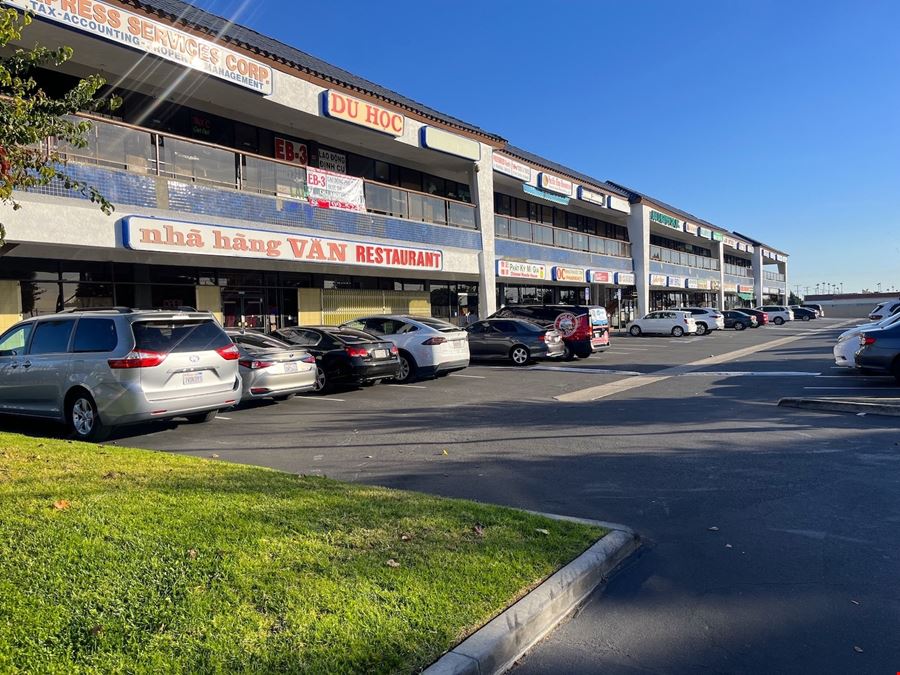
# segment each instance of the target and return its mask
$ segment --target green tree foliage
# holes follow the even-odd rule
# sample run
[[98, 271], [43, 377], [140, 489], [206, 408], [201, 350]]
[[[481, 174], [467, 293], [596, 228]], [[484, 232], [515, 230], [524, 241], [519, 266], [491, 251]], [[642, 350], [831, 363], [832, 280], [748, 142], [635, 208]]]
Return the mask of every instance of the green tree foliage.
[[[97, 94], [106, 81], [96, 74], [78, 82], [72, 89], [60, 96], [49, 96], [39, 85], [32, 75], [36, 68], [57, 68], [72, 57], [72, 49], [68, 47], [53, 49], [36, 46], [29, 49], [16, 49], [8, 55], [0, 56], [0, 205], [8, 205], [15, 209], [22, 207], [14, 198], [14, 190], [22, 190], [59, 183], [67, 190], [79, 192], [96, 204], [108, 215], [114, 210], [113, 205], [95, 188], [69, 176], [57, 152], [49, 151], [44, 141], [53, 136], [61, 143], [78, 148], [87, 146], [86, 135], [91, 127], [90, 122], [71, 118], [75, 112], [115, 108], [120, 104], [117, 98], [98, 99]], [[31, 23], [31, 17], [3, 7], [0, 11], [0, 48], [21, 39], [23, 30]], [[0, 221], [0, 244], [5, 238], [5, 229]]]

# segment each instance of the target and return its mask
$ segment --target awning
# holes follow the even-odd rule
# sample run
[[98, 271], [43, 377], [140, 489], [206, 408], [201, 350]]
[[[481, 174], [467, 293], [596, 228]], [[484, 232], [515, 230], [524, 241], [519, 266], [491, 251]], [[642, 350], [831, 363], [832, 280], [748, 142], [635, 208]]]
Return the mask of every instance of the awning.
[[739, 293], [737, 294], [742, 300], [751, 301], [752, 301], [754, 297], [754, 295], [750, 293]]

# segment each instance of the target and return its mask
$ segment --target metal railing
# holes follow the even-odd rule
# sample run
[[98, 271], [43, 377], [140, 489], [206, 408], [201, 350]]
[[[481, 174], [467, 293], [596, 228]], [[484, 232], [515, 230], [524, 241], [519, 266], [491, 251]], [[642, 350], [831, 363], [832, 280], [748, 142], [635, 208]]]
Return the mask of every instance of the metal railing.
[[765, 271], [764, 276], [765, 279], [771, 281], [776, 281], [785, 282], [785, 275], [780, 273], [775, 272]]
[[[144, 174], [170, 178], [181, 181], [303, 200], [307, 198], [306, 168], [302, 165], [240, 151], [204, 142], [156, 132], [122, 123], [89, 117], [92, 127], [87, 136], [87, 146], [81, 149], [50, 138], [48, 149], [57, 151], [63, 160], [78, 163], [89, 163]], [[477, 229], [475, 204], [364, 180], [366, 206], [368, 212], [412, 220], [469, 229]]]
[[707, 270], [719, 270], [719, 259], [684, 252], [666, 248], [655, 245], [650, 245], [650, 259], [653, 261], [674, 264]]
[[631, 257], [631, 243], [570, 230], [558, 228], [512, 217], [494, 214], [495, 233], [497, 237], [598, 254], [622, 257]]
[[728, 263], [725, 263], [724, 269], [725, 273], [734, 276], [752, 278], [753, 275], [751, 267], [736, 265]]

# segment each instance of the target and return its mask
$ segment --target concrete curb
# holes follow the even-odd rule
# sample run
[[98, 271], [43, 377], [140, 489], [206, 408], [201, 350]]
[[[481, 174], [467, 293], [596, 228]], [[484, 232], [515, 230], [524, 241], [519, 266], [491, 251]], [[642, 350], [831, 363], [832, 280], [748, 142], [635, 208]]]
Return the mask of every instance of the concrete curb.
[[592, 591], [607, 579], [608, 574], [640, 547], [640, 537], [630, 528], [604, 522], [556, 515], [531, 512], [557, 520], [565, 520], [604, 527], [612, 530], [582, 554], [543, 582], [539, 586], [437, 660], [424, 671], [424, 675], [491, 675], [505, 672], [536, 643], [544, 637], [585, 600]]
[[893, 403], [886, 403], [855, 401], [839, 399], [793, 398], [783, 398], [778, 401], [778, 407], [786, 407], [816, 411], [850, 413], [858, 414], [862, 413], [876, 415], [900, 417], [900, 401]]

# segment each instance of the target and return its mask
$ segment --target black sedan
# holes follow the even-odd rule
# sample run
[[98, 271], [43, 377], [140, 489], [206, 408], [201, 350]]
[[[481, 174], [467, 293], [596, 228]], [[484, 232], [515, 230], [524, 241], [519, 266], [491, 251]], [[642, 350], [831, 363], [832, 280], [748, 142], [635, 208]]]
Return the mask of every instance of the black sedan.
[[809, 308], [805, 308], [798, 305], [790, 306], [790, 308], [794, 315], [795, 320], [806, 321], [818, 318], [818, 313], [814, 310]]
[[399, 357], [397, 348], [392, 342], [383, 340], [367, 333], [349, 328], [296, 326], [277, 330], [272, 334], [285, 342], [302, 347], [315, 357], [317, 366], [315, 392], [327, 392], [340, 385], [355, 386], [372, 383], [384, 379], [392, 379], [397, 375], [399, 367]]
[[497, 359], [510, 360], [515, 366], [523, 366], [533, 359], [560, 357], [565, 353], [565, 345], [558, 332], [529, 321], [518, 319], [487, 319], [475, 323], [467, 327], [470, 356], [473, 359]]
[[727, 310], [722, 313], [724, 318], [725, 328], [732, 328], [738, 331], [757, 326], [758, 322], [756, 317], [737, 310]]

